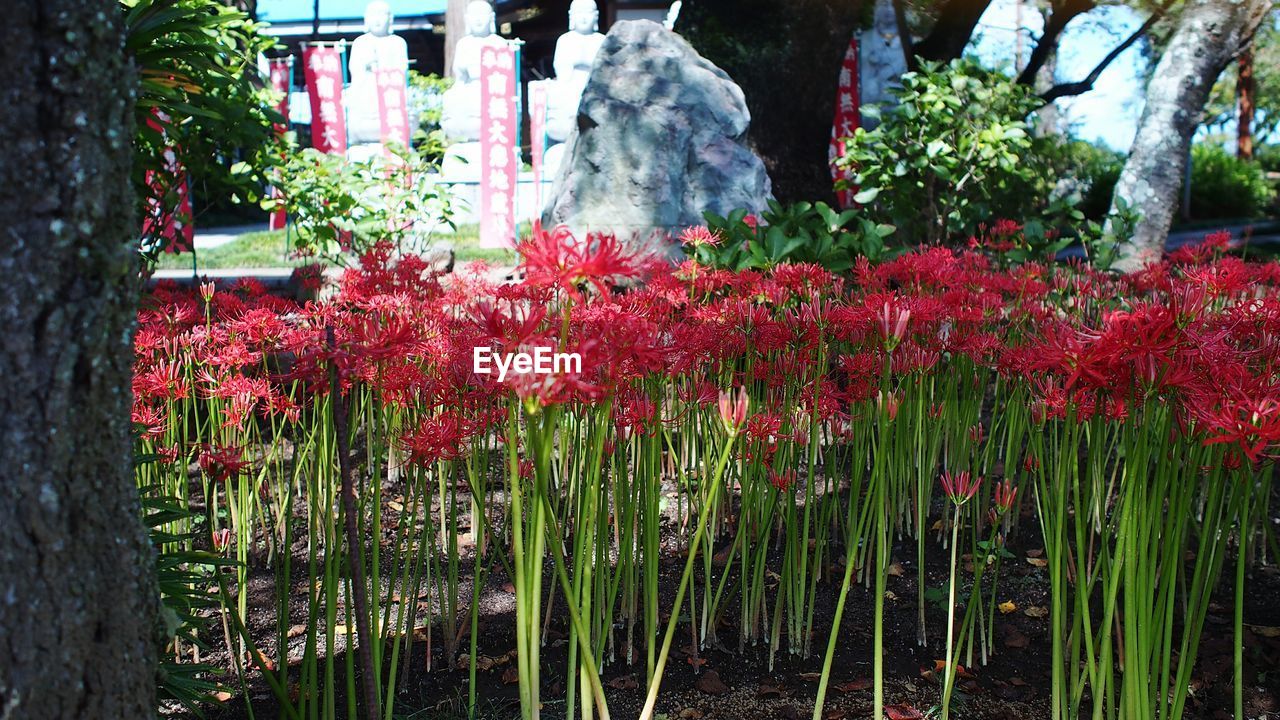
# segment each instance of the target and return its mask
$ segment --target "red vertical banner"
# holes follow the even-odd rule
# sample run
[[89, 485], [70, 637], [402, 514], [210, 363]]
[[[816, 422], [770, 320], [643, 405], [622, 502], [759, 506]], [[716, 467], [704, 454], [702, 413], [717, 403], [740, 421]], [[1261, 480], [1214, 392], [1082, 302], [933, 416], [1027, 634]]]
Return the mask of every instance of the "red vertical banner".
[[515, 218], [514, 205], [517, 175], [515, 143], [517, 129], [516, 102], [515, 49], [510, 46], [485, 45], [481, 50], [481, 123], [480, 246], [489, 248], [514, 246], [515, 238]]
[[[142, 223], [142, 234], [158, 243], [166, 252], [175, 253], [190, 251], [194, 246], [194, 232], [193, 213], [186, 173], [178, 159], [176, 147], [167, 144], [162, 153], [163, 170], [159, 172], [148, 170], [145, 175], [145, 181], [150, 190], [150, 197], [147, 203], [147, 211]], [[171, 119], [161, 111], [153, 109], [153, 117], [147, 120], [148, 126], [170, 142], [165, 129]]]
[[407, 103], [407, 73], [400, 69], [381, 69], [376, 72], [376, 79], [380, 125], [380, 137], [383, 144], [394, 142], [407, 148], [410, 143], [410, 134]]
[[303, 50], [304, 70], [311, 106], [312, 146], [322, 152], [344, 154], [347, 149], [345, 118], [342, 100], [343, 76], [341, 53], [335, 47], [310, 47]]
[[535, 191], [535, 203], [540, 212], [542, 207], [542, 183], [543, 179], [546, 147], [546, 134], [545, 130], [547, 109], [547, 97], [546, 86], [541, 82], [529, 83], [531, 159], [532, 169]]
[[[276, 133], [281, 136], [289, 130], [289, 106], [293, 57], [270, 59], [269, 68], [269, 77], [272, 88], [281, 96], [276, 109], [284, 119], [284, 123], [276, 123], [274, 127]], [[271, 212], [268, 225], [270, 230], [279, 230], [285, 228], [287, 221], [286, 210], [282, 208]], [[274, 187], [270, 193], [275, 194]]]
[[[860, 101], [858, 56], [859, 51], [856, 33], [851, 40], [840, 69], [829, 155], [832, 176], [834, 181], [846, 180], [851, 181], [854, 174], [847, 169], [836, 167], [835, 161], [844, 155], [844, 146], [840, 139], [851, 136], [860, 125]], [[852, 188], [836, 192], [840, 206], [847, 208], [853, 205], [855, 192]]]

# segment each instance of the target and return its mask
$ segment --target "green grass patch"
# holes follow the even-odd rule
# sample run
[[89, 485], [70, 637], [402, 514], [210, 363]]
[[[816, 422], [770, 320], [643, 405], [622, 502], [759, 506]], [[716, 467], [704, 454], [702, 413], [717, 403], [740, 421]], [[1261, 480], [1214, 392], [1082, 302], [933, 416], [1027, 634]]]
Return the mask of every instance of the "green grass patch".
[[[312, 262], [311, 258], [294, 257], [294, 250], [285, 231], [258, 231], [246, 233], [225, 244], [212, 248], [198, 250], [194, 253], [164, 254], [159, 258], [158, 269], [190, 270], [194, 265], [197, 271], [236, 268], [267, 268], [294, 267]], [[518, 256], [511, 250], [479, 247], [478, 225], [461, 225], [454, 234], [438, 234], [435, 239], [452, 244], [457, 262], [482, 261], [496, 265], [516, 264]]]

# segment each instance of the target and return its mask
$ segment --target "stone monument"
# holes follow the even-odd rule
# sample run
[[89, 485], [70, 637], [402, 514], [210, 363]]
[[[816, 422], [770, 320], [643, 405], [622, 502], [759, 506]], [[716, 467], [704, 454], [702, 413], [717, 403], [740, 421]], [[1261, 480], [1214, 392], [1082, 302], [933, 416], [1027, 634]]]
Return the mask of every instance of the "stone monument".
[[538, 81], [545, 89], [547, 101], [545, 131], [549, 141], [543, 162], [549, 175], [554, 176], [563, 158], [563, 144], [576, 122], [578, 107], [596, 57], [605, 38], [598, 30], [599, 13], [595, 0], [572, 0], [568, 11], [569, 31], [558, 37], [553, 60], [555, 79]]
[[481, 49], [487, 45], [504, 45], [508, 42], [496, 33], [496, 17], [492, 6], [484, 0], [473, 0], [466, 6], [464, 18], [467, 35], [458, 40], [452, 61], [453, 85], [443, 94], [441, 128], [447, 138], [453, 142], [446, 152], [442, 165], [442, 173], [447, 179], [455, 181], [474, 181], [479, 179], [481, 108]]
[[679, 255], [678, 245], [667, 240], [687, 227], [705, 224], [702, 212], [710, 210], [722, 216], [739, 207], [756, 214], [766, 209], [772, 188], [763, 163], [745, 144], [750, 117], [742, 90], [720, 69], [697, 53], [684, 39], [654, 21], [621, 21], [611, 28], [601, 48], [579, 106], [577, 122], [566, 144], [566, 154], [542, 220], [547, 226], [565, 222], [580, 237], [592, 231], [610, 232], [639, 244], [649, 244], [672, 257]]
[[378, 105], [376, 71], [386, 69], [395, 69], [407, 71], [409, 66], [407, 46], [404, 39], [392, 33], [393, 15], [389, 4], [383, 0], [374, 0], [366, 6], [364, 17], [365, 33], [356, 38], [350, 48], [348, 65], [350, 84], [344, 95], [347, 112], [347, 125], [350, 150], [348, 155], [356, 159], [373, 154], [381, 149], [381, 126]]

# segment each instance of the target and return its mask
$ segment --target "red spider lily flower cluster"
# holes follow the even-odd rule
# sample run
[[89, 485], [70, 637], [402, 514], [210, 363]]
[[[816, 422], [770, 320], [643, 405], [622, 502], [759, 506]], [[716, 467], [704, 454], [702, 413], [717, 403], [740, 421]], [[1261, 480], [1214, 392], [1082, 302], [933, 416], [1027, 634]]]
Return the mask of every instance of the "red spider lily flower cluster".
[[[480, 272], [440, 276], [420, 259], [378, 246], [342, 276], [337, 292], [321, 303], [281, 299], [252, 281], [197, 292], [161, 283], [147, 296], [137, 319], [133, 420], [155, 449], [201, 459], [210, 475], [224, 477], [244, 469], [225, 447], [241, 444], [254, 428], [298, 425], [318, 417], [334, 371], [344, 394], [359, 386], [404, 415], [402, 449], [414, 463], [446, 459], [483, 438], [503, 434], [509, 405], [593, 407], [609, 403], [619, 432], [647, 434], [697, 415], [718, 417], [726, 432], [747, 434], [744, 452], [765, 453], [770, 442], [805, 442], [812, 416], [822, 438], [843, 437], [858, 423], [875, 422], [877, 406], [892, 418], [903, 412], [901, 385], [944, 373], [989, 373], [1026, 392], [1038, 422], [1129, 421], [1150, 406], [1174, 412], [1179, 431], [1202, 442], [1227, 445], [1236, 461], [1260, 462], [1272, 456], [1280, 437], [1280, 267], [1220, 256], [1221, 236], [1210, 238], [1209, 251], [1179, 252], [1133, 276], [1121, 277], [1078, 266], [1028, 264], [1004, 269], [979, 252], [927, 248], [875, 265], [860, 260], [848, 278], [811, 265], [783, 265], [766, 272], [659, 267], [612, 236], [574, 237], [567, 229], [538, 227], [521, 246], [523, 282], [499, 285]], [[506, 382], [472, 372], [476, 346], [509, 353], [539, 346], [580, 355], [576, 372], [518, 376]], [[186, 436], [178, 407], [205, 407], [222, 434], [215, 450], [205, 437], [178, 449]], [[975, 426], [973, 442], [992, 442]]]

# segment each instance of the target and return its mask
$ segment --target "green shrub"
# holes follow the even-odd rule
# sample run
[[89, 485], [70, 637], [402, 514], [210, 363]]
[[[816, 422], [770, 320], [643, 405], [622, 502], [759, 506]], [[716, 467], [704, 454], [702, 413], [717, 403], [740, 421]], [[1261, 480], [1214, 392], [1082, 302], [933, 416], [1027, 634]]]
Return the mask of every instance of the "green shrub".
[[1070, 191], [1078, 195], [1077, 209], [1089, 220], [1103, 221], [1109, 212], [1113, 194], [1124, 162], [1124, 154], [1099, 145], [1081, 140], [1063, 140], [1059, 148], [1059, 157], [1055, 162], [1060, 177], [1064, 179], [1070, 187]]
[[878, 261], [887, 253], [883, 240], [896, 230], [891, 225], [874, 223], [854, 209], [838, 211], [823, 203], [801, 202], [786, 206], [771, 200], [768, 209], [758, 218], [748, 216], [745, 210], [735, 210], [724, 218], [710, 212], [704, 213], [708, 227], [717, 237], [716, 244], [686, 245], [684, 250], [702, 264], [736, 271], [751, 269], [763, 270], [784, 263], [811, 263], [820, 265], [834, 273], [851, 269], [859, 256]]
[[1190, 214], [1193, 219], [1257, 218], [1266, 215], [1275, 192], [1267, 180], [1263, 169], [1258, 163], [1242, 160], [1215, 144], [1199, 144], [1192, 147]]
[[1033, 137], [1027, 117], [1041, 102], [1028, 89], [967, 59], [944, 65], [923, 62], [919, 71], [903, 74], [895, 105], [888, 109], [874, 131], [861, 128], [846, 143], [846, 154], [841, 163], [855, 171], [856, 201], [867, 206], [874, 221], [895, 225], [903, 242], [936, 244], [953, 240], [962, 241], [981, 224], [1003, 218], [1052, 222], [1071, 210], [1053, 197], [1056, 183], [1052, 147], [1058, 139]]

